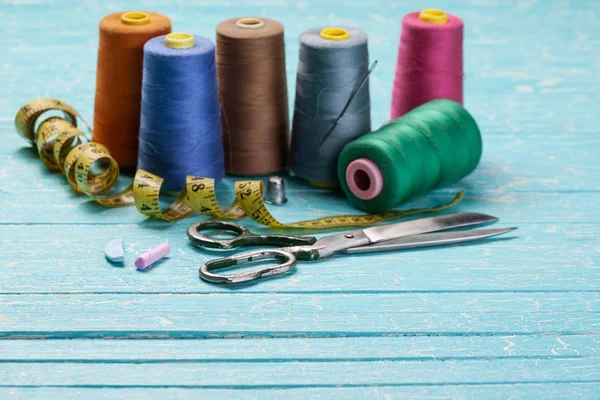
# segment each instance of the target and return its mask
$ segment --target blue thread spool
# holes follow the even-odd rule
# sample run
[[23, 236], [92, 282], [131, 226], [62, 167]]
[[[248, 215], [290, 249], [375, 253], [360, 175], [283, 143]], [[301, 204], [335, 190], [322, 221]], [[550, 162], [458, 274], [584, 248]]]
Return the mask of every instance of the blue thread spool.
[[[339, 154], [346, 144], [371, 130], [370, 115], [370, 100], [367, 77], [369, 72], [368, 43], [366, 34], [356, 28], [313, 28], [300, 35], [300, 51], [292, 132], [291, 159], [290, 167], [293, 173], [314, 185], [328, 187], [340, 185], [337, 174], [337, 162]], [[353, 95], [355, 96], [343, 116], [339, 118], [345, 106]]]
[[209, 39], [184, 33], [173, 33], [151, 39], [144, 45], [144, 61], [138, 167], [146, 170], [164, 178], [162, 189], [166, 191], [178, 191], [184, 188], [187, 175], [210, 177], [220, 181], [224, 175], [224, 168], [220, 114], [217, 84], [214, 44]]

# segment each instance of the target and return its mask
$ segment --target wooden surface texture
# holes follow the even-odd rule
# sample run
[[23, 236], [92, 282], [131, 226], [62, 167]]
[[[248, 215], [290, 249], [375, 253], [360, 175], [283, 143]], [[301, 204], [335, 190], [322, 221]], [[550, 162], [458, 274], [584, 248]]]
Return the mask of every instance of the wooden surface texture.
[[[515, 0], [361, 1], [274, 0], [182, 1], [0, 1], [0, 398], [15, 399], [313, 398], [317, 399], [374, 398], [533, 398], [599, 398], [600, 389], [600, 2], [593, 0]], [[92, 118], [99, 19], [110, 12], [141, 7], [170, 16], [175, 30], [214, 38], [216, 24], [229, 17], [255, 15], [277, 19], [285, 25], [289, 93], [294, 93], [299, 33], [314, 26], [347, 25], [359, 27], [369, 35], [370, 58], [380, 63], [370, 79], [374, 128], [387, 120], [402, 15], [424, 7], [438, 7], [465, 19], [465, 103], [480, 125], [485, 143], [481, 164], [470, 177], [402, 207], [427, 206], [447, 200], [462, 187], [467, 190], [464, 202], [447, 212], [476, 211], [499, 216], [501, 226], [518, 226], [515, 234], [478, 244], [370, 255], [340, 257], [316, 263], [301, 263], [294, 274], [236, 288], [212, 285], [198, 279], [198, 266], [212, 256], [192, 247], [184, 232], [198, 217], [172, 224], [148, 220], [133, 209], [105, 209], [70, 191], [63, 176], [48, 171], [28, 144], [15, 133], [13, 118], [21, 105], [40, 96], [57, 97], [76, 107], [89, 122]], [[288, 179], [288, 204], [271, 210], [281, 221], [293, 221], [355, 211], [342, 196]], [[166, 239], [171, 243], [172, 256], [148, 272], [138, 272], [133, 266], [134, 257]], [[124, 237], [126, 254], [125, 267], [111, 266], [104, 258], [104, 245], [115, 237]], [[218, 186], [221, 199], [232, 200], [232, 177]]]

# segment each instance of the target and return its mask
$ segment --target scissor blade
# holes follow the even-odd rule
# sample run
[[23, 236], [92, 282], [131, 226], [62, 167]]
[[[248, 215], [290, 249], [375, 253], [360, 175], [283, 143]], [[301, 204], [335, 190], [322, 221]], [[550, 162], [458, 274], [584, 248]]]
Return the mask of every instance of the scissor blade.
[[439, 246], [469, 242], [487, 238], [499, 235], [513, 231], [518, 228], [512, 228], [490, 229], [472, 230], [456, 231], [424, 234], [401, 238], [353, 248], [347, 249], [342, 253], [353, 254], [377, 252], [427, 247]]
[[478, 213], [465, 212], [428, 218], [418, 219], [410, 221], [372, 227], [361, 230], [368, 238], [370, 243], [374, 243], [392, 240], [398, 238], [439, 231], [456, 228], [495, 222], [499, 219], [489, 215]]

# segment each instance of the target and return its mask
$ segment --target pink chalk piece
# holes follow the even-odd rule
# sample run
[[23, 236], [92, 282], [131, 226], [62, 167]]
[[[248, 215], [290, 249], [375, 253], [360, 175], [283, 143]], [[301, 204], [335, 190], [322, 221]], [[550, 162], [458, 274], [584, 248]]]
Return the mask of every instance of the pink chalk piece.
[[140, 270], [145, 269], [169, 254], [170, 250], [170, 246], [168, 242], [164, 242], [156, 247], [141, 255], [136, 258], [135, 262], [135, 266]]
[[360, 158], [351, 162], [347, 167], [345, 175], [348, 186], [351, 192], [360, 199], [365, 200], [369, 200], [378, 196], [383, 189], [384, 179], [379, 167], [374, 162], [367, 158]]

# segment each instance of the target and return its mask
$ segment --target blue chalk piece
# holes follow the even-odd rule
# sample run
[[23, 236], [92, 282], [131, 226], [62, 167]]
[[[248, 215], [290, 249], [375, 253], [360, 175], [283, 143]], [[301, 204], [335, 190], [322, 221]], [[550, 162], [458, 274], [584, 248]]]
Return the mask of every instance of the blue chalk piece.
[[124, 250], [122, 237], [117, 239], [112, 239], [105, 247], [105, 255], [107, 259], [113, 262], [120, 263], [124, 262]]

